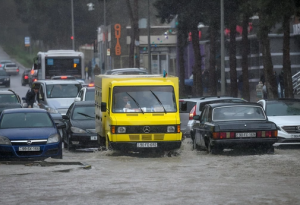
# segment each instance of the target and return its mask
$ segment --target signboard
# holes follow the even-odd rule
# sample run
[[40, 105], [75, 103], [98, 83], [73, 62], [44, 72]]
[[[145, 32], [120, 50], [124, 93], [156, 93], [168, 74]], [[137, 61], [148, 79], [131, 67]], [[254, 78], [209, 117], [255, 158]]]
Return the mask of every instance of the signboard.
[[107, 49], [107, 56], [110, 56], [110, 49]]
[[29, 47], [30, 45], [30, 37], [25, 37], [24, 41], [25, 43], [25, 47]]
[[300, 35], [300, 24], [294, 24], [293, 27], [293, 34], [296, 35]]

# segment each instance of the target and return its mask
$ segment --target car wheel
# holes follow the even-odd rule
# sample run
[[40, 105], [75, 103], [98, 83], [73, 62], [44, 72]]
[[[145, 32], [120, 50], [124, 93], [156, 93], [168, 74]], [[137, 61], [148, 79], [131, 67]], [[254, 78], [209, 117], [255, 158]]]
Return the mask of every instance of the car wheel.
[[68, 151], [74, 150], [74, 149], [71, 144], [70, 142], [70, 138], [71, 136], [72, 135], [68, 134], [67, 141], [69, 142], [67, 144], [68, 148], [67, 146]]

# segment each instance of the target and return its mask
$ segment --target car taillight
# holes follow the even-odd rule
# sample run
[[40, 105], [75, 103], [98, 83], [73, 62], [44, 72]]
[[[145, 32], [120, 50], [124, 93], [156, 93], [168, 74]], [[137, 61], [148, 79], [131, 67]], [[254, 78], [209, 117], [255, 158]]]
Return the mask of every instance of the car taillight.
[[27, 75], [23, 77], [25, 78], [23, 79], [26, 79], [27, 81], [28, 77]]
[[193, 120], [193, 116], [197, 115], [196, 114], [196, 104], [192, 109], [189, 114], [189, 120]]
[[34, 70], [32, 70], [30, 72], [32, 76], [34, 74]]
[[36, 82], [37, 80], [38, 79], [33, 79], [33, 82]]
[[213, 138], [216, 139], [224, 139], [235, 138], [235, 132], [213, 132]]
[[276, 130], [272, 131], [258, 131], [257, 133], [257, 137], [262, 138], [266, 138], [277, 137], [278, 133], [278, 131]]
[[61, 76], [61, 79], [67, 79], [67, 76]]
[[19, 72], [19, 69], [17, 69], [17, 72]]
[[88, 87], [94, 87], [94, 83], [90, 83], [89, 82]]

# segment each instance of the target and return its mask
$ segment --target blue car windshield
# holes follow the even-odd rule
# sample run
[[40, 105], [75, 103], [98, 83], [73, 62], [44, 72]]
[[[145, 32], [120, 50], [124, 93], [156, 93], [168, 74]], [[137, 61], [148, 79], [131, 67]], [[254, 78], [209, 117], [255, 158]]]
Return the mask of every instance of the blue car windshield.
[[6, 113], [8, 114], [4, 114], [0, 123], [0, 129], [20, 128], [33, 128], [48, 127], [52, 127], [54, 126], [51, 119], [48, 115], [47, 113]]

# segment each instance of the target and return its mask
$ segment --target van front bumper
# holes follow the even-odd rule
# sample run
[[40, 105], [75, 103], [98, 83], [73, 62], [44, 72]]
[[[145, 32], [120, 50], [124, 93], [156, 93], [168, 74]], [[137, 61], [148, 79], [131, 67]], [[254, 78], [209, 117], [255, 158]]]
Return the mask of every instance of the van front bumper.
[[[110, 142], [110, 145], [113, 150], [128, 151], [138, 151], [155, 150], [169, 151], [177, 149], [179, 149], [181, 145], [181, 141], [169, 141], [163, 142], [149, 141], [145, 141], [143, 142]], [[156, 143], [157, 146], [155, 147], [138, 147], [138, 143], [144, 144], [151, 144]]]

